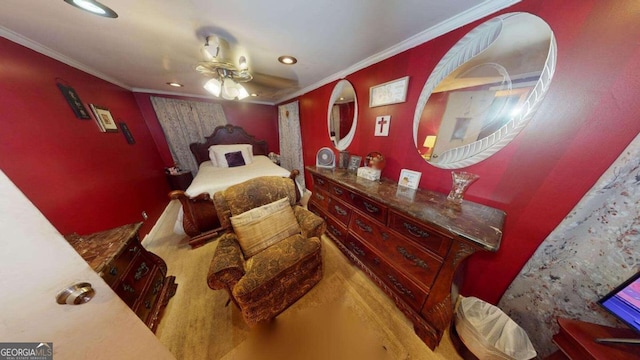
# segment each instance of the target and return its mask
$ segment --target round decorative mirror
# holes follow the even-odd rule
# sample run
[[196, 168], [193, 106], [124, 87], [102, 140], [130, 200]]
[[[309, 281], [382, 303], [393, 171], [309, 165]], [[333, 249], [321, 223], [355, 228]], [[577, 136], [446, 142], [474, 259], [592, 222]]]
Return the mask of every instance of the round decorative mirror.
[[428, 79], [420, 95], [414, 116], [413, 133], [414, 142], [419, 154], [433, 166], [448, 169], [462, 168], [482, 161], [508, 144], [522, 129], [533, 115], [548, 89], [556, 66], [556, 45], [554, 35], [547, 23], [532, 14], [524, 13], [508, 13], [489, 20], [472, 30], [447, 52], [437, 65]]
[[349, 146], [354, 137], [357, 124], [357, 114], [358, 116], [357, 99], [353, 85], [347, 80], [342, 79], [334, 87], [329, 103], [328, 110], [328, 126], [329, 136], [337, 150], [343, 151]]

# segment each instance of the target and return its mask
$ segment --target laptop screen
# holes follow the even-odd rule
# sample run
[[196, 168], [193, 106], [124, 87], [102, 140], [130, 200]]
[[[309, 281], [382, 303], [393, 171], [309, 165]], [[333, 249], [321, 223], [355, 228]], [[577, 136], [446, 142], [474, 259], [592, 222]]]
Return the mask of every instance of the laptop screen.
[[633, 329], [640, 333], [640, 271], [617, 287], [597, 302], [602, 306], [602, 307], [625, 323]]

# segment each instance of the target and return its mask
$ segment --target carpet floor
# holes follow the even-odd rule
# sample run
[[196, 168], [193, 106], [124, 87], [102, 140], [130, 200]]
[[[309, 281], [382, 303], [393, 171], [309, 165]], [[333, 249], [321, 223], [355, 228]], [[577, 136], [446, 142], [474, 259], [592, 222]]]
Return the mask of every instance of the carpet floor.
[[353, 359], [461, 359], [451, 342], [447, 331], [436, 351], [430, 350], [415, 334], [411, 323], [395, 306], [391, 300], [341, 253], [329, 238], [323, 236], [323, 279], [308, 293], [272, 321], [251, 329], [246, 326], [237, 308], [231, 303], [227, 305], [228, 297], [226, 291], [213, 291], [207, 285], [206, 277], [211, 259], [217, 245], [215, 241], [195, 249], [189, 246], [185, 237], [173, 233], [173, 227], [180, 203], [172, 201], [152, 231], [143, 241], [144, 247], [163, 258], [168, 266], [168, 274], [176, 276], [178, 287], [176, 295], [170, 300], [156, 333], [161, 342], [179, 359], [265, 360], [270, 359], [340, 360]]

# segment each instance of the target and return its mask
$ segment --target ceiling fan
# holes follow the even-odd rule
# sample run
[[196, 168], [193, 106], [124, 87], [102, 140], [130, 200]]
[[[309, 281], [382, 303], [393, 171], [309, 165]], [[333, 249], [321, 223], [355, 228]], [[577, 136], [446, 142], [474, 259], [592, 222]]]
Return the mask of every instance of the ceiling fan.
[[237, 66], [230, 58], [229, 44], [223, 38], [215, 36], [207, 36], [203, 51], [206, 60], [199, 62], [195, 69], [199, 73], [211, 79], [205, 83], [204, 88], [216, 97], [221, 97], [228, 100], [232, 100], [236, 99], [241, 100], [250, 95], [240, 83], [251, 81], [254, 78], [248, 69], [247, 61], [245, 56], [239, 56]]

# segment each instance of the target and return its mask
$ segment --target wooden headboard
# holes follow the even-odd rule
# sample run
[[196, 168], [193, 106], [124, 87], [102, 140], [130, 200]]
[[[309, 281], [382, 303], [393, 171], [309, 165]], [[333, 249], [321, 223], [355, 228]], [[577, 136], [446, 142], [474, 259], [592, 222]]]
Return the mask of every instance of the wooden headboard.
[[241, 127], [228, 124], [226, 125], [216, 127], [211, 135], [205, 138], [205, 142], [201, 143], [194, 143], [190, 144], [190, 149], [193, 154], [198, 165], [210, 160], [209, 155], [209, 147], [213, 145], [230, 144], [251, 144], [253, 147], [253, 155], [268, 155], [267, 142], [263, 140], [257, 140], [254, 136], [250, 135]]

